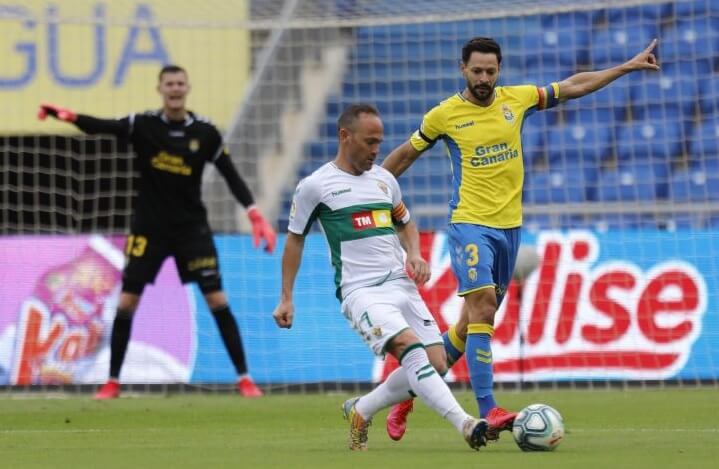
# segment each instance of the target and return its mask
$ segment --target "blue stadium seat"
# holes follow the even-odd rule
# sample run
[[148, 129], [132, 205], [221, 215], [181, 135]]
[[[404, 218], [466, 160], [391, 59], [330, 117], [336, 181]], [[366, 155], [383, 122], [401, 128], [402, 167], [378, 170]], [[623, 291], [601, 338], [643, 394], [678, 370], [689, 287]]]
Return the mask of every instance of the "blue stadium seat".
[[719, 228], [719, 216], [714, 215], [716, 216], [711, 216], [707, 219], [704, 220], [704, 227], [707, 228], [715, 230]]
[[691, 140], [691, 149], [690, 154], [694, 161], [698, 161], [719, 160], [719, 115], [708, 119], [703, 120], [700, 124], [695, 127]]
[[524, 201], [531, 204], [568, 203], [577, 203], [587, 201], [587, 188], [596, 185], [596, 170], [590, 166], [569, 163], [555, 165], [542, 169], [535, 169], [527, 170], [525, 177], [524, 196]]
[[530, 84], [538, 86], [545, 86], [553, 82], [557, 82], [567, 77], [567, 73], [562, 74], [559, 68], [554, 66], [550, 67], [536, 66], [538, 67], [526, 68], [525, 70], [524, 79], [522, 80], [522, 84]]
[[604, 170], [599, 174], [597, 196], [598, 200], [606, 202], [631, 201], [651, 201], [666, 198], [667, 192], [667, 176], [668, 172], [667, 165], [645, 162], [635, 162], [623, 162], [615, 168]]
[[683, 0], [679, 2], [674, 2], [674, 17], [678, 19], [689, 19], [710, 14], [715, 17], [719, 16], [719, 4], [714, 0]]
[[704, 218], [693, 213], [677, 212], [679, 213], [674, 213], [667, 219], [665, 223], [667, 230], [671, 231], [695, 229], [702, 228]]
[[617, 26], [610, 26], [605, 29], [597, 30], [592, 34], [590, 53], [590, 63], [592, 69], [601, 69], [620, 64], [633, 57], [650, 43], [653, 38], [658, 37], [658, 29], [655, 23], [641, 22], [631, 23], [618, 22], [609, 24]]
[[566, 31], [586, 31], [592, 29], [593, 21], [592, 13], [587, 11], [575, 11], [573, 12], [541, 15], [540, 19], [541, 23], [542, 29], [548, 29]]
[[701, 111], [704, 117], [707, 118], [711, 116], [719, 115], [719, 73], [708, 76], [710, 77], [699, 78], [699, 103]]
[[523, 132], [529, 130], [535, 129], [534, 130], [545, 133], [554, 125], [558, 122], [559, 112], [555, 109], [531, 112], [529, 115], [525, 115], [523, 123]]
[[547, 155], [550, 162], [581, 162], [586, 165], [596, 167], [603, 158], [609, 153], [611, 140], [610, 128], [607, 124], [595, 123], [577, 123], [575, 124], [568, 124], [550, 129], [547, 139]]
[[[585, 123], [600, 122], [607, 124], [613, 124], [621, 122], [625, 119], [627, 112], [627, 108], [630, 104], [630, 98], [629, 85], [631, 82], [628, 78], [622, 78], [595, 92], [581, 98], [564, 103], [561, 107], [566, 111], [568, 119], [574, 122], [581, 122]], [[592, 119], [587, 122], [587, 118]]]
[[673, 64], [664, 66], [659, 73], [642, 73], [630, 82], [630, 94], [634, 118], [642, 119], [654, 117], [661, 118], [667, 116], [673, 116], [680, 112], [682, 118], [693, 118], [695, 107], [696, 98], [698, 94], [698, 81], [694, 75], [686, 73], [686, 67], [680, 67]]
[[717, 30], [719, 24], [706, 17], [699, 17], [688, 19], [680, 19], [676, 21], [675, 25], [664, 34], [658, 51], [659, 61], [678, 62], [711, 62], [719, 53], [719, 34]]
[[536, 33], [522, 33], [522, 49], [525, 59], [526, 68], [541, 67], [558, 69], [560, 74], [575, 70], [579, 64], [587, 63], [590, 34], [588, 29], [566, 30], [547, 29]]
[[667, 163], [675, 156], [679, 155], [682, 150], [682, 131], [677, 121], [655, 120], [639, 120], [620, 125], [617, 131], [616, 154], [620, 161], [639, 161], [644, 160], [659, 163]]
[[523, 228], [531, 233], [535, 233], [541, 230], [550, 229], [557, 229], [556, 223], [554, 223], [550, 215], [540, 214], [526, 214], [526, 212], [523, 216]]
[[538, 161], [544, 159], [545, 153], [545, 136], [546, 132], [545, 127], [540, 124], [526, 123], [529, 122], [539, 122], [539, 120], [527, 120], [522, 131], [522, 148], [525, 168], [531, 168]]
[[670, 176], [669, 183], [669, 188], [671, 199], [676, 202], [685, 202], [715, 200], [719, 200], [719, 164], [696, 164], [689, 167], [673, 171]]
[[657, 4], [650, 4], [639, 6], [624, 8], [611, 8], [607, 10], [607, 19], [610, 24], [615, 24], [630, 21], [634, 21], [648, 23], [654, 23], [658, 24], [663, 20], [670, 18], [673, 12], [672, 3], [661, 3]]
[[627, 213], [607, 213], [609, 214], [596, 215], [591, 218], [591, 224], [596, 231], [603, 232], [610, 230], [635, 230], [648, 229], [653, 230], [657, 228], [656, 220], [653, 216]]
[[319, 159], [324, 158], [328, 159], [336, 155], [338, 146], [336, 138], [332, 139], [329, 138], [315, 141], [309, 143], [305, 153], [310, 159]]

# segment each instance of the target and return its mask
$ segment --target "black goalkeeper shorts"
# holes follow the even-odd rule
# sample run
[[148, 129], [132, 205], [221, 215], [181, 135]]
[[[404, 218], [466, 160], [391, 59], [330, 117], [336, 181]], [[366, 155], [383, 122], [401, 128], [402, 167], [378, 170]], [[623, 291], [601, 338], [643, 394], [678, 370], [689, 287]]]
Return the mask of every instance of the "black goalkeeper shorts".
[[216, 248], [209, 225], [201, 225], [173, 233], [144, 232], [134, 229], [132, 234], [128, 236], [125, 249], [127, 263], [123, 272], [123, 291], [140, 295], [146, 284], [153, 283], [166, 257], [173, 257], [182, 283], [196, 282], [203, 293], [208, 293], [222, 289], [219, 262]]

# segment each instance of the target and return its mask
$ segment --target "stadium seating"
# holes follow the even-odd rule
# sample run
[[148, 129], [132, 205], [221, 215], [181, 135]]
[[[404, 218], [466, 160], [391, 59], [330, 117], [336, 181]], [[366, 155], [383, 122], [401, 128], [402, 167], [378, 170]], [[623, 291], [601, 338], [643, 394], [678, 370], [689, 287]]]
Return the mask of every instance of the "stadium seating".
[[[657, 53], [663, 69], [658, 73], [645, 73], [620, 78], [609, 87], [548, 112], [534, 113], [525, 120], [522, 136], [526, 170], [524, 200], [528, 205], [587, 202], [622, 202], [719, 200], [719, 182], [710, 173], [719, 174], [719, 74], [719, 2], [692, 0], [602, 10], [426, 24], [356, 28], [356, 44], [338, 96], [331, 97], [316, 140], [306, 146], [306, 158], [297, 176], [304, 176], [335, 155], [338, 146], [335, 140], [337, 116], [347, 104], [360, 101], [374, 102], [385, 120], [385, 142], [382, 146], [382, 156], [407, 139], [429, 109], [465, 85], [457, 70], [463, 41], [477, 35], [497, 37], [504, 51], [500, 84], [546, 84], [566, 78], [573, 73], [611, 66], [629, 59], [656, 37], [661, 38]], [[434, 213], [445, 209], [449, 197], [448, 164], [441, 142], [420, 158], [400, 180], [409, 206], [435, 206]], [[700, 219], [688, 214], [668, 219], [643, 216], [527, 216], [526, 221], [536, 227], [563, 226], [598, 228], [664, 226], [706, 226], [719, 220]], [[442, 226], [447, 220], [443, 217], [427, 217], [425, 228]], [[699, 57], [699, 61], [687, 62], [687, 57]], [[688, 166], [676, 165], [686, 158]]]

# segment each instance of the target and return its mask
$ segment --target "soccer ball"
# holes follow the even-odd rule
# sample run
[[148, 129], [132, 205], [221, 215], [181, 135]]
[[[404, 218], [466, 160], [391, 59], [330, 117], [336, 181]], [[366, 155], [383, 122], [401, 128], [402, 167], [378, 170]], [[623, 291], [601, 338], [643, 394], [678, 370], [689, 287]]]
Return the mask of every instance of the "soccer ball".
[[562, 417], [557, 410], [545, 404], [532, 404], [520, 411], [514, 421], [513, 426], [513, 437], [519, 448], [525, 451], [552, 451], [559, 445], [564, 436], [564, 426]]

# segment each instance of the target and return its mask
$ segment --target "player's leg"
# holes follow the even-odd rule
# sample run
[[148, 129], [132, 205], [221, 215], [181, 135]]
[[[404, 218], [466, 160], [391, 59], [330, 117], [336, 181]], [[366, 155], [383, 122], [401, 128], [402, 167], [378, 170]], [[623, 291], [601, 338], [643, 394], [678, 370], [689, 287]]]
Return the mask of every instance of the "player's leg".
[[249, 375], [245, 353], [237, 321], [232, 313], [226, 296], [222, 289], [222, 284], [219, 261], [215, 244], [209, 226], [201, 225], [183, 234], [174, 242], [174, 253], [175, 261], [183, 283], [196, 282], [214, 318], [224, 344], [236, 371], [238, 378], [236, 385], [239, 393], [245, 397], [262, 397], [262, 392], [255, 384]]
[[[405, 291], [395, 285], [385, 288], [376, 287], [362, 289], [353, 293], [343, 304], [343, 310], [355, 328], [376, 354], [391, 353], [400, 361], [401, 370], [393, 372], [388, 379], [369, 394], [358, 399], [348, 400], [343, 407], [345, 415], [350, 421], [350, 449], [366, 449], [368, 425], [374, 414], [382, 408], [408, 396], [410, 390], [465, 435], [470, 446], [477, 448], [485, 442], [486, 422], [471, 418], [459, 405], [446, 384], [432, 365], [421, 341], [409, 326], [402, 312], [405, 305], [400, 303], [407, 301]], [[438, 331], [435, 343], [440, 344]]]
[[459, 284], [458, 294], [464, 297], [468, 318], [466, 347], [468, 368], [472, 385], [478, 404], [481, 416], [486, 416], [489, 411], [496, 406], [492, 393], [493, 379], [490, 339], [493, 334], [494, 315], [497, 307], [493, 274], [495, 252], [493, 244], [493, 234], [491, 230], [480, 226], [465, 224], [451, 224], [449, 230], [450, 252], [455, 253], [452, 257], [452, 267]]
[[122, 288], [112, 328], [110, 340], [110, 369], [108, 381], [99, 389], [94, 398], [100, 400], [119, 397], [120, 391], [120, 374], [130, 340], [133, 318], [139, 304], [145, 285], [153, 282], [167, 254], [164, 241], [155, 236], [133, 234], [128, 237], [125, 250], [127, 258], [127, 264], [123, 272]]
[[449, 327], [442, 336], [447, 359], [447, 365], [451, 368], [462, 356], [465, 352], [466, 347], [467, 327], [469, 323], [469, 317], [466, 303], [463, 302], [459, 318], [457, 322]]
[[[415, 286], [408, 283], [407, 288], [407, 294], [409, 299], [408, 306], [404, 311], [404, 315], [408, 323], [424, 345], [430, 362], [439, 375], [444, 377], [448, 370], [448, 358], [436, 322], [417, 291]], [[413, 411], [414, 394], [408, 390], [407, 396], [412, 396], [391, 407], [386, 420], [386, 430], [391, 439], [398, 441], [403, 437], [406, 431], [408, 415]], [[400, 366], [395, 372], [404, 374], [404, 369]], [[390, 375], [389, 379], [394, 377]]]
[[[513, 274], [520, 243], [521, 228], [500, 230], [501, 236], [496, 239], [495, 246], [496, 257], [493, 270], [494, 274], [496, 302], [497, 307], [501, 305]], [[507, 410], [499, 406], [495, 405], [484, 415], [490, 425], [490, 429], [487, 436], [491, 440], [498, 439], [500, 431], [511, 431], [514, 420], [517, 414]]]
[[222, 290], [210, 292], [205, 294], [205, 298], [215, 320], [224, 344], [234, 366], [238, 377], [236, 385], [238, 391], [242, 396], [252, 398], [257, 397], [261, 397], [263, 393], [260, 388], [256, 385], [249, 374], [243, 345], [238, 325], [230, 309], [226, 296]]
[[503, 296], [511, 277], [511, 272], [507, 275], [498, 275], [506, 269], [508, 249], [505, 231], [479, 226], [458, 224], [450, 226], [450, 236], [451, 250], [458, 254], [452, 257], [452, 267], [459, 281], [459, 294], [464, 297], [469, 321], [466, 340], [467, 362], [472, 385], [482, 418], [487, 418], [490, 424], [489, 439], [497, 439], [500, 431], [510, 429], [515, 414], [498, 407], [493, 395], [493, 360], [491, 346], [491, 341], [494, 331], [494, 319], [498, 306], [498, 293]]
[[406, 373], [410, 387], [416, 396], [443, 418], [449, 421], [464, 437], [467, 442], [473, 449], [477, 449], [486, 444], [486, 434], [488, 426], [486, 421], [473, 418], [464, 411], [441, 376], [434, 369], [424, 348], [420, 341], [411, 329], [407, 329], [390, 340], [387, 348], [388, 352], [395, 356]]

